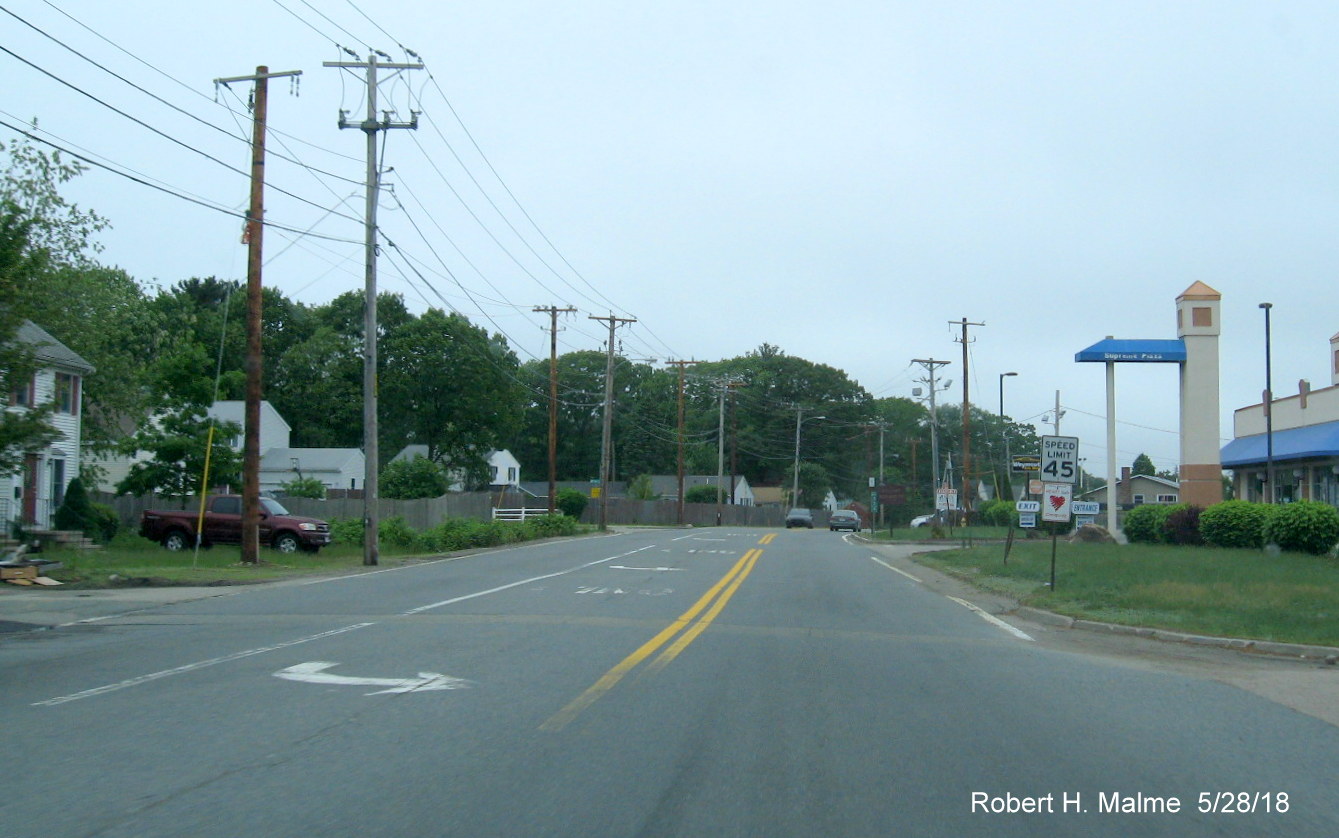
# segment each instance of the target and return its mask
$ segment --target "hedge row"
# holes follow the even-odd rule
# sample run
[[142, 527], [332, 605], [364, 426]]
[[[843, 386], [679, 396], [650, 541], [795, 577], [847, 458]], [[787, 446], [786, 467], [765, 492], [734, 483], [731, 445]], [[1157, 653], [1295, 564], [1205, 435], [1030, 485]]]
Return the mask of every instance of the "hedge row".
[[[497, 546], [549, 537], [572, 535], [578, 532], [579, 526], [575, 519], [562, 514], [554, 514], [515, 522], [466, 519], [446, 519], [437, 525], [422, 531], [415, 530], [399, 515], [380, 521], [379, 535], [381, 543], [415, 552], [440, 553], [476, 548]], [[364, 536], [364, 527], [361, 519], [338, 519], [331, 522], [332, 539], [336, 544], [362, 544]]]
[[1284, 550], [1322, 555], [1331, 552], [1339, 542], [1339, 511], [1323, 502], [1304, 501], [1275, 505], [1233, 500], [1217, 504], [1204, 509], [1187, 504], [1166, 505], [1148, 504], [1137, 506], [1125, 515], [1122, 527], [1130, 542], [1177, 544], [1204, 544], [1232, 548], [1260, 548], [1272, 542]]

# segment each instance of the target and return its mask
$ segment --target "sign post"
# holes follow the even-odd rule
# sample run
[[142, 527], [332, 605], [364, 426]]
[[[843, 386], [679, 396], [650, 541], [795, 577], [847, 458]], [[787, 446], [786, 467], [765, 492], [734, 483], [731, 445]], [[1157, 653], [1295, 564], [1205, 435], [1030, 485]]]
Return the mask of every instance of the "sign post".
[[[1043, 436], [1041, 440], [1042, 520], [1046, 522], [1069, 523], [1073, 501], [1073, 487], [1079, 475], [1078, 456], [1078, 437]], [[1054, 592], [1056, 585], [1056, 556], [1058, 533], [1053, 531], [1052, 538], [1050, 588]]]

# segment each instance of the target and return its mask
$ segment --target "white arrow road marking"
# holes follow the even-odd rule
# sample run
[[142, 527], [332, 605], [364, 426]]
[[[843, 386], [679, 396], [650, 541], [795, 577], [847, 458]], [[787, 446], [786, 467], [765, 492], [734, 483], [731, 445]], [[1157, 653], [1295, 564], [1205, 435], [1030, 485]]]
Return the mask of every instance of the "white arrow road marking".
[[1033, 637], [990, 614], [974, 604], [960, 598], [949, 596], [947, 598], [971, 610], [990, 623], [1020, 639], [1028, 641], [1034, 641]]
[[272, 673], [278, 678], [309, 683], [333, 685], [382, 686], [388, 688], [366, 694], [371, 695], [391, 693], [403, 693], [419, 691], [461, 689], [473, 686], [473, 682], [432, 672], [419, 672], [417, 678], [398, 679], [345, 676], [331, 674], [323, 671], [339, 664], [334, 662], [313, 661], [300, 664]]
[[663, 572], [678, 571], [684, 570], [683, 568], [663, 567], [635, 567], [611, 565], [610, 569], [645, 571]]

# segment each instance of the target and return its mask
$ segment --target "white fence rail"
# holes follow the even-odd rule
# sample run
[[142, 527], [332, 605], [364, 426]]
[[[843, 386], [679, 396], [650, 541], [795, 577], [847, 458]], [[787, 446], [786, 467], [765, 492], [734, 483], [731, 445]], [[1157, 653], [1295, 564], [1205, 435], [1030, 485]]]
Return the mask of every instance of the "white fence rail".
[[492, 519], [506, 521], [524, 521], [530, 518], [536, 518], [548, 515], [546, 508], [492, 508]]

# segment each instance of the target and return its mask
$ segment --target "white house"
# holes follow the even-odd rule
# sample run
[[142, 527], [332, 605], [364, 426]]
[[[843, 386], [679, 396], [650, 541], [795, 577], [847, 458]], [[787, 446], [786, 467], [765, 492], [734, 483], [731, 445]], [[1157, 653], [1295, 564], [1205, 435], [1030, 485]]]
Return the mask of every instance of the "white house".
[[[258, 450], [262, 452], [279, 448], [288, 448], [290, 444], [291, 427], [267, 399], [260, 402], [259, 444]], [[213, 403], [206, 411], [207, 415], [220, 423], [233, 422], [240, 428], [245, 428], [245, 400], [221, 400]], [[244, 430], [239, 432], [230, 442], [230, 447], [240, 452], [244, 446]]]
[[[734, 475], [733, 502], [730, 492], [726, 491], [725, 502], [748, 507], [756, 505], [753, 491], [744, 475]], [[660, 499], [678, 500], [678, 475], [651, 475], [652, 489]], [[698, 486], [722, 486], [728, 489], [731, 484], [731, 475], [724, 475], [719, 482], [716, 475], [684, 475], [684, 493]]]
[[32, 349], [38, 367], [31, 379], [15, 388], [8, 396], [8, 411], [22, 411], [54, 402], [55, 408], [51, 421], [60, 436], [42, 450], [26, 453], [20, 472], [0, 478], [0, 517], [6, 529], [15, 518], [44, 529], [50, 526], [51, 516], [63, 501], [66, 488], [71, 480], [79, 474], [82, 433], [82, 378], [94, 372], [93, 366], [37, 325], [25, 320], [17, 331], [16, 340]]
[[[506, 487], [519, 490], [521, 479], [521, 464], [507, 448], [490, 452], [488, 459], [490, 470], [490, 486], [495, 487]], [[392, 458], [392, 462], [428, 456], [428, 446], [423, 444], [411, 444], [405, 446]], [[453, 492], [463, 491], [463, 482], [454, 477], [448, 489]]]
[[340, 489], [353, 490], [361, 487], [365, 476], [366, 462], [363, 452], [355, 448], [280, 448], [263, 449], [259, 465], [259, 486], [261, 491], [277, 489], [283, 484], [300, 478], [317, 479], [328, 489]]

